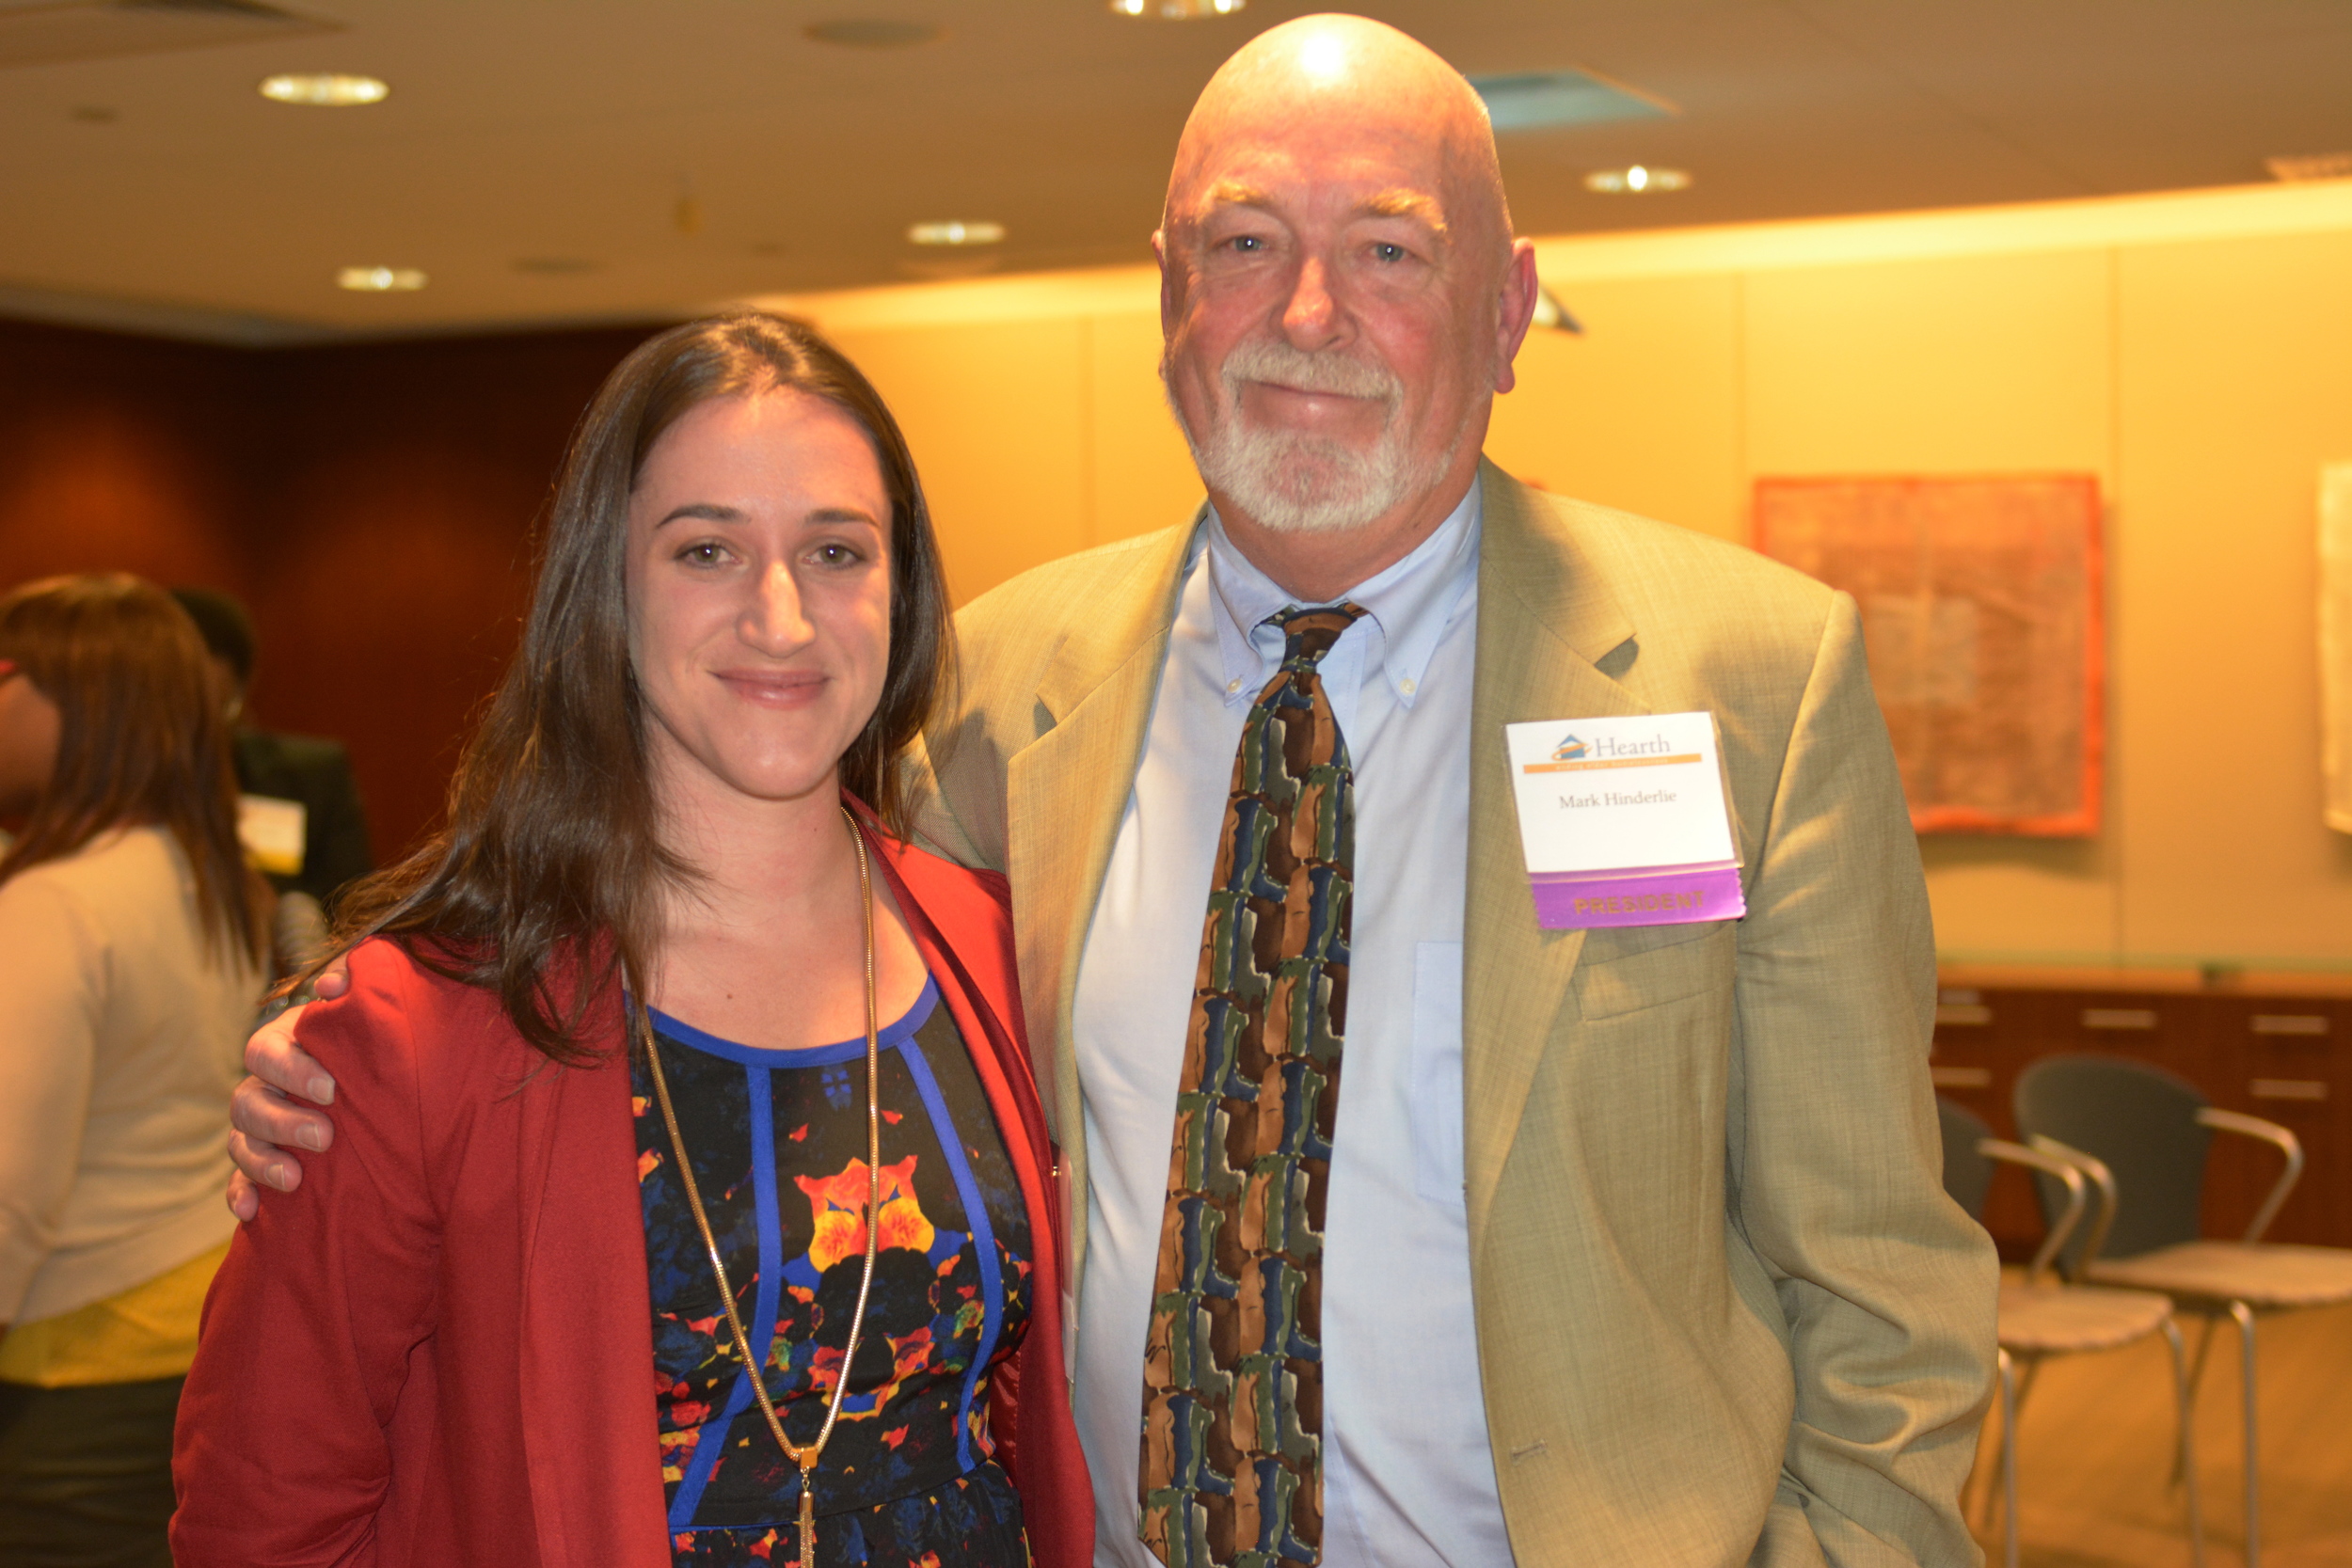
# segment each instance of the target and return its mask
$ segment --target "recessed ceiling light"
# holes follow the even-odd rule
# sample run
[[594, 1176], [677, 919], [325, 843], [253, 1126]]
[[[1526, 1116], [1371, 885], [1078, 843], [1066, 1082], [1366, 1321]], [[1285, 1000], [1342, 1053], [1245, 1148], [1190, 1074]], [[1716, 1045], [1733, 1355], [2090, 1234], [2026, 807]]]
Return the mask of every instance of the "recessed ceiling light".
[[990, 245], [999, 243], [1007, 236], [1005, 227], [999, 223], [984, 221], [973, 222], [947, 221], [918, 223], [908, 229], [908, 240], [916, 245], [947, 246]]
[[342, 289], [358, 292], [408, 292], [422, 289], [429, 279], [422, 271], [411, 268], [396, 268], [379, 265], [345, 267], [337, 272], [337, 284]]
[[262, 80], [257, 87], [262, 96], [276, 102], [307, 106], [357, 106], [380, 103], [389, 95], [389, 84], [372, 76], [334, 73], [274, 74]]
[[1109, 0], [1108, 8], [1115, 13], [1125, 16], [1175, 21], [1231, 15], [1244, 9], [1248, 0]]
[[1596, 192], [1633, 194], [1681, 190], [1692, 184], [1691, 175], [1681, 170], [1635, 165], [1625, 168], [1597, 170], [1587, 175], [1584, 182], [1587, 188]]
[[843, 19], [814, 24], [803, 28], [804, 36], [815, 41], [852, 47], [874, 48], [903, 48], [932, 41], [944, 35], [942, 27], [925, 23], [879, 19]]

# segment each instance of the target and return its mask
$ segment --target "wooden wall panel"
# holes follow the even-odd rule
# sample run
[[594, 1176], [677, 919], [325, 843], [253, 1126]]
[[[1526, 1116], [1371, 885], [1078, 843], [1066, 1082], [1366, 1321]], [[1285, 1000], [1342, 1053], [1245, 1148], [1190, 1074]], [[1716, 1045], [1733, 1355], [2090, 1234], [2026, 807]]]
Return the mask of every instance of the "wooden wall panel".
[[104, 568], [134, 571], [164, 581], [206, 580], [242, 591], [246, 562], [239, 539], [246, 488], [245, 423], [237, 416], [254, 393], [249, 356], [124, 336], [0, 322], [0, 585], [60, 573]]
[[510, 655], [529, 584], [532, 531], [569, 431], [601, 377], [645, 334], [640, 327], [257, 353], [0, 322], [0, 586], [64, 571], [130, 569], [167, 585], [200, 584], [235, 592], [253, 610], [262, 647], [251, 709], [269, 727], [333, 736], [350, 745], [379, 858], [396, 854], [436, 822], [464, 725]]
[[466, 722], [506, 665], [528, 601], [533, 534], [570, 430], [603, 377], [646, 333], [625, 329], [335, 348], [271, 354], [251, 483], [255, 532], [246, 539], [254, 610], [265, 650], [253, 698], [266, 722], [300, 732], [337, 736], [349, 741], [379, 855], [394, 855], [437, 820]]

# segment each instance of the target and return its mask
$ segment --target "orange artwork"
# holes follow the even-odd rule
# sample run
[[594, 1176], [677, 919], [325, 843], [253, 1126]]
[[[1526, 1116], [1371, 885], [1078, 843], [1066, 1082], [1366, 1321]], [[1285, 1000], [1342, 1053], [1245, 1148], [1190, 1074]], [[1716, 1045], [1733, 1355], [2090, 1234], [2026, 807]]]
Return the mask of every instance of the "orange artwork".
[[2091, 834], [2099, 828], [2102, 789], [2104, 635], [2100, 498], [2093, 475], [1758, 479], [1756, 496], [1756, 544], [1765, 553], [1853, 596], [1860, 606], [1871, 681], [1891, 734], [1915, 828], [1921, 832], [1988, 832], [2057, 836]]

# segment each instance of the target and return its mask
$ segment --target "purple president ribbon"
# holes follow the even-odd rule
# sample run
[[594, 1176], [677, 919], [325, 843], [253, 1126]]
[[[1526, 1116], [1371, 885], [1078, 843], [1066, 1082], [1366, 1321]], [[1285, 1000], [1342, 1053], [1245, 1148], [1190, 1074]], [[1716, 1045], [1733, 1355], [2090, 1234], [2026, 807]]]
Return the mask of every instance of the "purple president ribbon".
[[1746, 911], [1737, 864], [1638, 869], [1606, 873], [1537, 873], [1530, 877], [1540, 927], [1549, 929], [1629, 927], [1695, 923], [1740, 918]]

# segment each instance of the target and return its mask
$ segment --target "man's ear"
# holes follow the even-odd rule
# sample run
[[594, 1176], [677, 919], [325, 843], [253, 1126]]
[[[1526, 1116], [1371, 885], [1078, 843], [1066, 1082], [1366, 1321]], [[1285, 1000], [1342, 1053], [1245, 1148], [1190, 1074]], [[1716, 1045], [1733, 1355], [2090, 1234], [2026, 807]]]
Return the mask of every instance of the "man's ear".
[[1176, 304], [1174, 284], [1170, 270], [1165, 228], [1154, 230], [1150, 241], [1160, 274], [1160, 310], [1164, 343], [1175, 326]]
[[1501, 289], [1494, 391], [1503, 394], [1512, 390], [1516, 383], [1514, 360], [1531, 326], [1540, 293], [1533, 241], [1522, 238], [1515, 240]]

